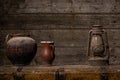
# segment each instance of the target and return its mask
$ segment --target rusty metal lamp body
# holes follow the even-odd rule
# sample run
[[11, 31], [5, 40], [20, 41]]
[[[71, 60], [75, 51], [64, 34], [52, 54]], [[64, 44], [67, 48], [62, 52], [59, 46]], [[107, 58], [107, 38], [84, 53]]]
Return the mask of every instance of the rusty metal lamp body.
[[97, 25], [94, 25], [92, 29], [90, 30], [89, 35], [89, 39], [88, 54], [88, 58], [90, 65], [108, 65], [109, 63], [109, 48], [108, 44], [107, 33], [103, 30], [101, 26]]

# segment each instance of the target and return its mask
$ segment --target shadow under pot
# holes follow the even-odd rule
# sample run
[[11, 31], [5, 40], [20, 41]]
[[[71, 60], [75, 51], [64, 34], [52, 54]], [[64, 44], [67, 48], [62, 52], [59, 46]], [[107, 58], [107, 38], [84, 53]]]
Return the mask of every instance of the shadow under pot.
[[30, 35], [20, 34], [10, 34], [12, 35], [7, 35], [6, 38], [6, 45], [7, 43], [6, 47], [7, 45], [6, 50], [6, 54], [8, 58], [12, 63], [13, 65], [20, 66], [24, 66], [30, 64], [30, 63], [34, 57], [36, 53], [37, 49], [37, 44], [35, 40], [30, 37]]
[[55, 52], [54, 42], [52, 41], [41, 41], [41, 48], [40, 53], [40, 57], [42, 61], [42, 65], [45, 66], [51, 66], [53, 61], [55, 57], [54, 50]]

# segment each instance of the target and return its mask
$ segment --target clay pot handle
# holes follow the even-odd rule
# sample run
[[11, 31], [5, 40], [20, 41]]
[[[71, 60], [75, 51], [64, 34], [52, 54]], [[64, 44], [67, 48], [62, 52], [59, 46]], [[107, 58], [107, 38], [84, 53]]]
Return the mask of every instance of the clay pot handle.
[[12, 36], [11, 34], [10, 34], [8, 34], [5, 39], [6, 44], [7, 42]]

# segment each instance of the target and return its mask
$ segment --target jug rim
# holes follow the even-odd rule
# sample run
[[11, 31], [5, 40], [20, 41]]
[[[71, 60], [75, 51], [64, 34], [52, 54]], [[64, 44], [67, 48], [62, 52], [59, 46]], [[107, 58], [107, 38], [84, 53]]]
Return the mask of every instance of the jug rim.
[[54, 43], [54, 41], [41, 41], [41, 43]]

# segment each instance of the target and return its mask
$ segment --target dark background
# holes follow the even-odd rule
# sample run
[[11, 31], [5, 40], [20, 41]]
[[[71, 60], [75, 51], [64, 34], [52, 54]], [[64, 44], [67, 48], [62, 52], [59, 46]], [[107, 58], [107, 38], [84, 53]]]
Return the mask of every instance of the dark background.
[[41, 65], [41, 61], [38, 55], [39, 55], [40, 50], [40, 41], [45, 40], [51, 40], [55, 42], [55, 52], [56, 56], [55, 60], [53, 64], [56, 65], [69, 65], [84, 64], [88, 64], [87, 57], [88, 37], [89, 33], [88, 33], [93, 24], [97, 24], [102, 25], [104, 29], [108, 32], [108, 36], [110, 49], [110, 64], [113, 65], [117, 64], [116, 65], [120, 64], [120, 0], [0, 0], [0, 65], [7, 65], [11, 64], [10, 62], [5, 55], [5, 37], [7, 34], [16, 33], [26, 33], [31, 34], [31, 37], [35, 39], [37, 42], [38, 46], [38, 50], [36, 56], [32, 62], [31, 65], [38, 65], [34, 62], [36, 61], [40, 62]]

